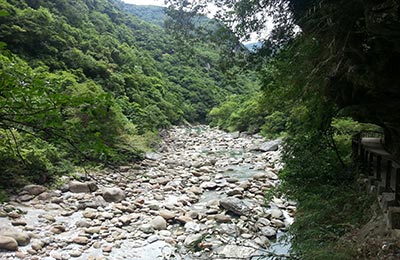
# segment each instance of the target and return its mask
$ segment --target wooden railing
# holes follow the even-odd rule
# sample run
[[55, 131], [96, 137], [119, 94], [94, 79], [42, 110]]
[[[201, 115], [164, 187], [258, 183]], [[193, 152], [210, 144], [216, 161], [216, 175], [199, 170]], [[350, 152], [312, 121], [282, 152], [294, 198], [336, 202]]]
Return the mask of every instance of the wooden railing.
[[400, 165], [391, 154], [384, 149], [383, 136], [372, 133], [361, 133], [353, 138], [352, 145], [354, 159], [359, 161], [365, 171], [370, 189], [371, 190], [376, 190], [383, 211], [387, 214], [390, 227], [394, 229], [400, 229], [400, 213], [397, 209], [393, 214], [394, 207], [400, 207]]

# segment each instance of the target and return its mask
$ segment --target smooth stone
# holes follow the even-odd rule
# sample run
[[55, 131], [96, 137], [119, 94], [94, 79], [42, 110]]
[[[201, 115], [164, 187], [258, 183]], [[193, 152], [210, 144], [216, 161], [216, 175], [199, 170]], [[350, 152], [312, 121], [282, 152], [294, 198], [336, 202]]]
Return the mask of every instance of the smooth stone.
[[98, 216], [98, 213], [95, 211], [87, 211], [83, 212], [83, 215], [85, 218], [94, 219]]
[[185, 216], [180, 216], [176, 218], [177, 221], [183, 224], [185, 224], [194, 220], [189, 216], [183, 215]]
[[22, 202], [26, 202], [31, 200], [36, 197], [35, 196], [35, 195], [26, 194], [26, 195], [19, 196], [18, 199], [18, 200]]
[[51, 232], [55, 234], [60, 234], [66, 231], [66, 230], [65, 226], [58, 224], [56, 225], [51, 228]]
[[161, 159], [163, 157], [160, 154], [152, 152], [149, 152], [145, 154], [145, 159], [151, 160], [153, 161], [157, 161]]
[[201, 228], [200, 224], [197, 223], [193, 221], [189, 222], [187, 222], [184, 226], [184, 227], [186, 231], [186, 232], [193, 233], [198, 232], [202, 229]]
[[2, 249], [10, 251], [17, 251], [18, 249], [18, 245], [17, 241], [13, 238], [12, 237], [4, 236], [0, 235], [0, 249]]
[[69, 190], [73, 193], [89, 193], [90, 191], [90, 189], [87, 183], [85, 183], [77, 181], [70, 181], [68, 187], [69, 185]]
[[223, 214], [217, 214], [219, 215], [215, 215], [215, 220], [220, 223], [227, 223], [231, 222], [231, 217], [228, 216]]
[[210, 181], [208, 182], [203, 182], [200, 186], [200, 188], [207, 189], [216, 189], [218, 187], [217, 183]]
[[27, 224], [27, 222], [23, 220], [13, 220], [15, 221], [11, 221], [11, 224], [14, 226], [26, 226]]
[[285, 223], [282, 221], [278, 219], [272, 219], [271, 222], [271, 224], [279, 228], [281, 228], [285, 227]]
[[125, 224], [125, 226], [130, 224], [132, 220], [131, 216], [124, 215], [120, 217], [119, 216], [118, 221], [120, 221], [124, 226]]
[[40, 194], [46, 191], [47, 189], [47, 188], [41, 185], [39, 185], [31, 184], [31, 185], [24, 186], [22, 190], [26, 192], [30, 195], [34, 195], [35, 196]]
[[102, 247], [102, 251], [108, 253], [110, 253], [112, 251], [113, 247], [110, 245], [106, 245]]
[[193, 242], [194, 243], [200, 240], [203, 236], [203, 234], [190, 234], [185, 238], [184, 242], [184, 245], [187, 247], [193, 246]]
[[150, 221], [150, 224], [154, 229], [159, 230], [163, 230], [167, 228], [167, 224], [166, 220], [162, 217], [160, 216], [158, 216], [156, 217]]
[[75, 237], [73, 240], [73, 244], [74, 243], [82, 245], [85, 245], [89, 243], [89, 238], [81, 236], [77, 236], [79, 237]]
[[69, 251], [69, 255], [72, 257], [80, 257], [82, 254], [82, 252], [78, 250], [74, 250], [70, 252]]
[[165, 220], [169, 220], [175, 218], [175, 213], [172, 212], [167, 210], [160, 210], [159, 215], [165, 219]]
[[89, 227], [91, 228], [86, 228], [85, 231], [85, 233], [90, 234], [96, 234], [100, 233], [101, 229], [100, 227]]
[[260, 230], [262, 234], [269, 238], [275, 238], [276, 236], [276, 230], [273, 228], [269, 226], [265, 226], [267, 227], [261, 227]]
[[125, 197], [125, 193], [122, 189], [118, 188], [105, 188], [103, 191], [102, 195], [106, 202], [118, 202], [122, 201]]
[[259, 236], [261, 237], [256, 237], [254, 240], [254, 242], [262, 247], [266, 248], [267, 247], [270, 245], [270, 242], [268, 238], [263, 236]]
[[283, 216], [283, 214], [281, 210], [279, 209], [270, 209], [266, 211], [266, 215], [269, 216], [274, 219], [281, 219]]
[[92, 225], [88, 222], [84, 220], [80, 220], [76, 222], [75, 225], [77, 227], [86, 228], [91, 226]]
[[24, 246], [29, 244], [31, 239], [29, 235], [27, 233], [19, 231], [13, 228], [9, 227], [1, 227], [0, 230], [0, 235], [3, 236], [12, 238], [16, 241], [19, 246]]
[[151, 224], [144, 224], [142, 225], [141, 225], [139, 229], [143, 232], [147, 234], [155, 232], [154, 231], [154, 230]]
[[40, 251], [43, 248], [44, 244], [42, 241], [38, 240], [34, 240], [31, 244], [31, 248], [36, 251]]
[[254, 248], [243, 246], [231, 245], [227, 245], [220, 249], [218, 253], [226, 258], [243, 259], [250, 259], [252, 255], [256, 252], [256, 249]]
[[153, 243], [159, 240], [160, 239], [159, 236], [155, 235], [150, 235], [152, 236], [148, 237], [146, 241], [151, 244], [152, 243]]

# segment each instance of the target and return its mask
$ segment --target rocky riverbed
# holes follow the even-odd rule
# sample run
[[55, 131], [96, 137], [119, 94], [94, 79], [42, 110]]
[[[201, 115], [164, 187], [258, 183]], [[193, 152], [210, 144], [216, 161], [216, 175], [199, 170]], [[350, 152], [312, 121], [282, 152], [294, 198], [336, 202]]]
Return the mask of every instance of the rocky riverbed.
[[249, 258], [255, 255], [268, 255], [269, 250], [281, 254], [287, 254], [288, 246], [274, 240], [284, 233], [292, 222], [296, 203], [275, 197], [271, 202], [266, 203], [264, 194], [279, 183], [277, 173], [281, 166], [279, 148], [279, 141], [266, 142], [258, 135], [253, 136], [236, 133], [230, 134], [204, 126], [192, 127], [176, 127], [166, 132], [158, 152], [146, 154], [146, 159], [138, 164], [127, 165], [113, 171], [107, 170], [90, 174], [91, 179], [82, 174], [63, 178], [64, 185], [54, 191], [42, 186], [32, 185], [26, 187], [8, 203], [0, 205], [0, 259], [7, 259], [139, 259], [226, 259]]

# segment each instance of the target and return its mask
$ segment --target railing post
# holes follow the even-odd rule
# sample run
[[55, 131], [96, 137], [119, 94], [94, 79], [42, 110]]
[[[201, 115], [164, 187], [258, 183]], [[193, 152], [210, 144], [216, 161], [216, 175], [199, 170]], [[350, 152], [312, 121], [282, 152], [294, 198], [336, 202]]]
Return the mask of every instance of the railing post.
[[396, 205], [399, 205], [400, 199], [400, 168], [395, 168], [395, 177], [396, 175], [395, 181], [396, 179], [395, 184], [395, 201]]
[[381, 172], [382, 168], [381, 170], [382, 164], [381, 166], [382, 162], [382, 157], [381, 155], [377, 155], [376, 160], [376, 179], [379, 181], [383, 180], [382, 179], [381, 174]]
[[391, 188], [390, 187], [391, 177], [392, 165], [392, 161], [388, 160], [390, 161], [387, 161], [387, 166], [385, 180], [385, 191], [389, 192]]
[[367, 170], [368, 176], [372, 177], [376, 177], [374, 175], [373, 165], [373, 162], [374, 154], [371, 152], [369, 152], [367, 158]]
[[360, 158], [362, 163], [364, 164], [364, 154], [365, 150], [361, 142], [360, 144], [360, 152], [359, 156]]

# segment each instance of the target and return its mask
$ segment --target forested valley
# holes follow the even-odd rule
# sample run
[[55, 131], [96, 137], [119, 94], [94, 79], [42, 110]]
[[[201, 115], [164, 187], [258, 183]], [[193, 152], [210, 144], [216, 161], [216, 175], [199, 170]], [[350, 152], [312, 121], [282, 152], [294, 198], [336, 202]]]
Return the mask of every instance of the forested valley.
[[[209, 110], [224, 100], [227, 95], [249, 93], [258, 87], [255, 76], [235, 67], [222, 70], [220, 52], [223, 48], [209, 42], [199, 43], [190, 46], [183, 42], [176, 41], [159, 26], [149, 23], [124, 11], [124, 3], [116, 1], [1, 1], [1, 116], [1, 171], [3, 175], [1, 182], [3, 188], [27, 181], [45, 181], [55, 175], [70, 171], [72, 167], [89, 163], [114, 164], [139, 159], [156, 141], [156, 131], [174, 124], [205, 122]], [[163, 16], [158, 16], [158, 23], [163, 22]]]
[[[233, 201], [238, 198], [258, 198], [268, 209], [268, 218], [261, 215], [258, 203], [253, 214], [245, 213], [248, 206], [242, 204], [242, 211], [224, 205], [224, 197], [216, 208], [207, 204], [207, 217], [201, 222], [202, 215], [179, 216], [151, 204], [147, 213], [153, 214], [152, 210], [160, 210], [161, 228], [153, 218], [150, 224], [155, 230], [173, 231], [173, 225], [183, 225], [190, 234], [180, 242], [193, 252], [182, 257], [164, 259], [200, 259], [214, 257], [213, 232], [273, 245], [278, 232], [285, 232], [291, 252], [261, 254], [261, 259], [399, 259], [400, 247], [395, 231], [387, 229], [384, 215], [377, 202], [377, 192], [368, 183], [374, 182], [367, 178], [372, 166], [363, 167], [354, 154], [354, 141], [364, 137], [379, 140], [379, 149], [390, 155], [390, 167], [396, 167], [400, 154], [400, 4], [398, 0], [386, 0], [379, 3], [371, 0], [344, 1], [267, 0], [267, 1], [193, 0], [193, 1], [166, 0], [170, 7], [128, 5], [119, 0], [0, 0], [0, 201], [6, 201], [27, 184], [42, 184], [50, 188], [63, 187], [66, 176], [78, 179], [84, 175], [109, 181], [117, 176], [107, 172], [124, 171], [127, 164], [138, 176], [132, 177], [144, 187], [170, 186], [165, 176], [145, 175], [172, 168], [173, 177], [191, 183], [189, 196], [227, 189]], [[250, 172], [260, 164], [267, 169], [268, 177], [256, 173], [250, 179], [229, 179], [221, 184], [225, 177], [214, 177], [212, 171], [225, 174], [217, 165], [234, 171], [250, 162]], [[236, 241], [235, 247], [229, 239], [221, 253], [236, 259], [249, 259], [245, 246]], [[204, 224], [215, 220], [220, 226], [236, 223], [239, 234], [217, 229], [204, 233], [201, 224], [186, 225], [195, 219]], [[392, 179], [398, 183], [400, 171], [386, 177], [386, 192], [390, 191], [395, 197], [387, 207], [398, 207], [397, 187], [388, 187]], [[266, 140], [279, 144], [279, 156], [272, 151], [252, 147]], [[249, 49], [242, 42], [256, 32], [260, 35], [256, 43]], [[142, 237], [149, 240], [153, 231], [146, 223], [140, 228]], [[207, 3], [219, 8], [212, 19], [205, 16]], [[295, 222], [287, 225], [286, 212], [295, 213]], [[134, 200], [135, 207], [141, 209], [148, 201]], [[183, 161], [169, 163], [169, 157], [181, 156]], [[189, 178], [181, 168], [189, 169], [195, 177]], [[228, 149], [244, 148], [240, 155]], [[162, 156], [152, 152], [158, 149], [166, 153]], [[241, 247], [241, 254], [235, 255], [232, 252]], [[260, 152], [266, 152], [266, 158], [260, 159]], [[151, 196], [157, 201], [157, 188]], [[194, 187], [201, 178], [200, 190]], [[192, 151], [202, 148], [204, 151], [197, 153]], [[218, 129], [231, 133], [226, 135]], [[252, 222], [257, 231], [251, 229]]]

